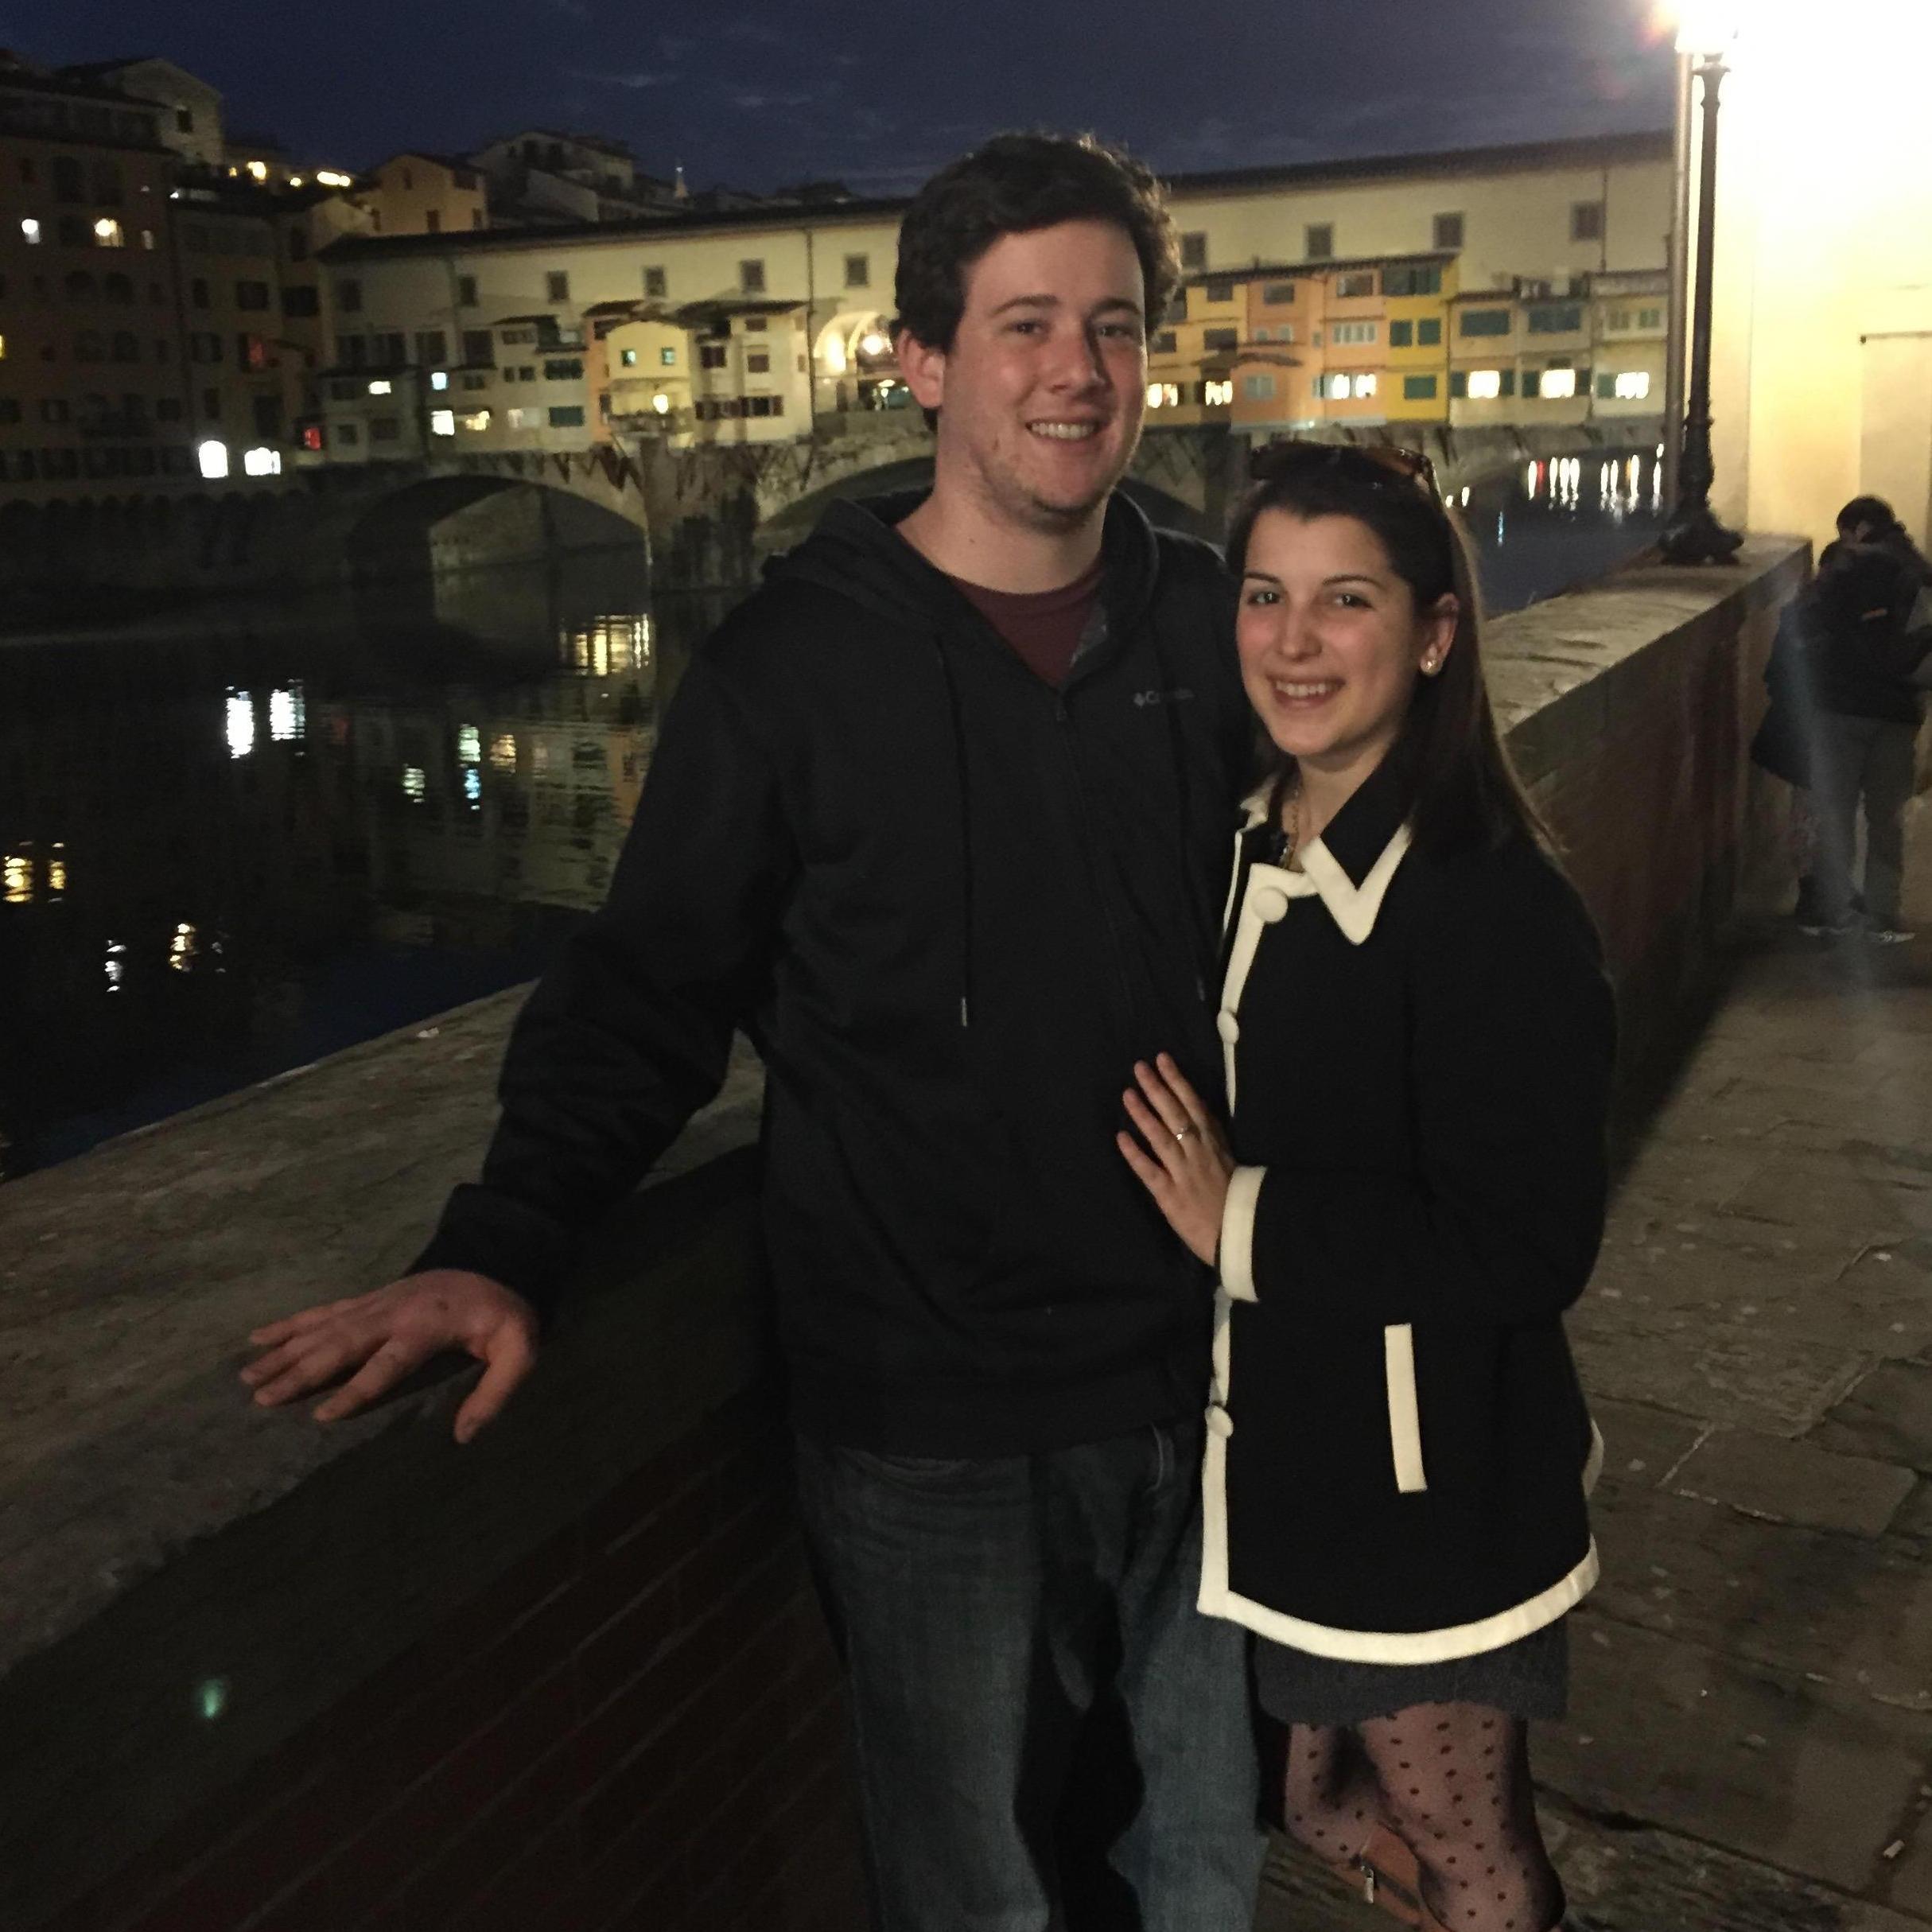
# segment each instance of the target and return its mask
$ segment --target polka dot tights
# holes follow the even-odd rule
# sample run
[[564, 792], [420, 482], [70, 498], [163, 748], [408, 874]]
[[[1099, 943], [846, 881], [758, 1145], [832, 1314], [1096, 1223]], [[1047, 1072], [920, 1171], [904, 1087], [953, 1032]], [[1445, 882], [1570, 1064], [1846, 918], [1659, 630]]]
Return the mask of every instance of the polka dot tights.
[[1421, 1704], [1352, 1728], [1293, 1727], [1289, 1747], [1284, 1807], [1288, 1829], [1317, 1855], [1336, 1862], [1354, 1858], [1366, 1844], [1378, 1817], [1413, 1849], [1421, 1867], [1421, 1893], [1446, 1932], [1549, 1932], [1563, 1916], [1565, 1895], [1537, 1826], [1529, 1770], [1526, 1727], [1521, 1720], [1480, 1705]]

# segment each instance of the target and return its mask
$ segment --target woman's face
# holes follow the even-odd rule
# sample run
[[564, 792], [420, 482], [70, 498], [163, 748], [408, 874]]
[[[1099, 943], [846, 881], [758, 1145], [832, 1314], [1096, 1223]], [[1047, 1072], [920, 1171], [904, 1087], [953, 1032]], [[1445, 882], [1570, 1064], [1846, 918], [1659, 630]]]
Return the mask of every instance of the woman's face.
[[1380, 762], [1397, 735], [1425, 661], [1439, 669], [1453, 638], [1457, 609], [1453, 596], [1421, 614], [1378, 538], [1363, 523], [1343, 515], [1304, 519], [1285, 510], [1268, 510], [1258, 517], [1248, 545], [1237, 625], [1237, 642], [1247, 695], [1274, 744], [1308, 769], [1359, 781]]

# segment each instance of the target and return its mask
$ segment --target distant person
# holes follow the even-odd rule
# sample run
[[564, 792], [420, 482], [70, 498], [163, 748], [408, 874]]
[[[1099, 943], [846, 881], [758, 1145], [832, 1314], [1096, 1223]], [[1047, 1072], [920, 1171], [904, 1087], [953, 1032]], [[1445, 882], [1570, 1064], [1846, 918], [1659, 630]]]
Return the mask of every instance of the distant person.
[[[1817, 837], [1814, 918], [1806, 928], [1817, 937], [1858, 935], [1880, 945], [1906, 943], [1915, 935], [1903, 924], [1903, 817], [1915, 786], [1917, 737], [1922, 720], [1922, 677], [1932, 636], [1918, 621], [1932, 571], [1882, 499], [1855, 498], [1839, 515], [1840, 538], [1824, 552], [1810, 600], [1809, 682], [1817, 703], [1811, 760]], [[1867, 842], [1862, 887], [1852, 877], [1860, 806]]]
[[698, 654], [672, 704], [607, 905], [546, 976], [516, 1025], [502, 1075], [503, 1114], [478, 1185], [460, 1188], [408, 1279], [263, 1328], [247, 1380], [272, 1405], [353, 1374], [316, 1413], [332, 1420], [375, 1401], [437, 1350], [465, 1348], [488, 1366], [456, 1419], [464, 1440], [496, 1415], [530, 1369], [538, 1327], [585, 1235], [720, 1087], [735, 1027], [751, 1034], [767, 1067], [763, 1213], [794, 1407], [801, 1506], [816, 1575], [848, 1672], [876, 1922], [892, 1932], [1243, 1932], [1252, 1921], [1261, 1850], [1244, 1632], [1195, 1610], [1212, 1288], [1111, 1146], [1129, 1069], [1163, 1047], [1207, 1090], [1219, 1058], [1207, 990], [1252, 733], [1231, 643], [1232, 589], [1208, 546], [1156, 530], [1118, 490], [1142, 427], [1149, 325], [1165, 316], [1179, 279], [1172, 224], [1146, 169], [1090, 142], [1010, 134], [941, 172], [914, 198], [900, 231], [896, 343], [902, 378], [936, 422], [934, 484], [923, 498], [838, 505]]
[[1428, 1932], [1546, 1932], [1564, 1918], [1565, 1893], [1538, 1833], [1529, 1771], [1527, 1721], [1563, 1715], [1569, 1677], [1565, 1619], [1598, 1575], [1584, 1499], [1600, 1453], [1561, 1324], [1590, 1277], [1604, 1225], [1613, 1005], [1592, 921], [1547, 849], [1502, 752], [1482, 679], [1472, 573], [1460, 535], [1429, 482], [1366, 451], [1289, 444], [1269, 452], [1229, 544], [1242, 591], [1237, 632], [1246, 690], [1276, 753], [1273, 775], [1254, 795], [1230, 901], [1221, 1020], [1231, 1124], [1172, 1062], [1140, 1067], [1121, 1151], [1188, 1246], [1217, 1260], [1222, 1288], [1207, 1458], [1202, 1608], [1255, 1633], [1259, 1698], [1290, 1731], [1283, 1799], [1287, 1825], [1305, 1845]]

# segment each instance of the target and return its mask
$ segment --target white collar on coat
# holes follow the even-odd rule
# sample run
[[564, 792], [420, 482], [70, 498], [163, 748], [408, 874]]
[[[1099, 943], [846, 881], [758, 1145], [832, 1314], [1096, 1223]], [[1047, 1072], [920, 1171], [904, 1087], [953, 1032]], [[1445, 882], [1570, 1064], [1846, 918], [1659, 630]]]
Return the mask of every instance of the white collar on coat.
[[[1252, 869], [1271, 873], [1270, 884], [1291, 898], [1318, 893], [1341, 932], [1355, 945], [1363, 945], [1372, 931], [1388, 888], [1411, 842], [1411, 830], [1406, 823], [1398, 826], [1359, 884], [1320, 837], [1301, 848], [1299, 869], [1258, 865]], [[1266, 822], [1271, 785], [1264, 785], [1243, 801], [1246, 814], [1242, 834]], [[1255, 889], [1251, 872], [1249, 890]]]

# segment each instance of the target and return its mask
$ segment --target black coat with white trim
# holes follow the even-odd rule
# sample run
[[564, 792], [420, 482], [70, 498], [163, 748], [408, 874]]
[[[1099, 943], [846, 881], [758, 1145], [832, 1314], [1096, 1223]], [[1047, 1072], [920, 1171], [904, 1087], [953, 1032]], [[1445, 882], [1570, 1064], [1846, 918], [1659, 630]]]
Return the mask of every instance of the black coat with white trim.
[[1604, 1127], [1613, 1052], [1614, 1010], [1593, 927], [1568, 880], [1528, 839], [1435, 857], [1411, 848], [1385, 773], [1362, 787], [1292, 873], [1263, 861], [1269, 832], [1257, 811], [1239, 845], [1221, 1016], [1237, 1167], [1223, 1217], [1200, 1607], [1308, 1652], [1366, 1662], [1424, 1663], [1497, 1648], [1554, 1620], [1588, 1592], [1597, 1573], [1585, 1502], [1596, 1446], [1561, 1321], [1587, 1283], [1601, 1239], [1607, 1188]]

